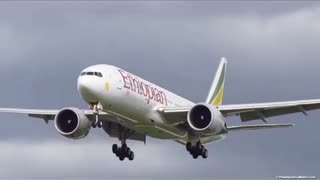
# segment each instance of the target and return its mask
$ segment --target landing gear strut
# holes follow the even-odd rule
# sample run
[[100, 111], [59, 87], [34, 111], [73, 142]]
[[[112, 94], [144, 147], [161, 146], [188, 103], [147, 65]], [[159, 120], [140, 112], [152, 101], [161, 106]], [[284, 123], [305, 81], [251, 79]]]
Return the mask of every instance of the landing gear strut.
[[102, 110], [103, 109], [101, 104], [97, 103], [95, 103], [91, 105], [91, 109], [92, 109], [96, 118], [95, 117], [95, 121], [92, 121], [91, 126], [94, 128], [98, 127], [99, 128], [103, 127], [102, 126], [102, 123], [99, 119], [99, 114], [100, 110]]
[[201, 155], [205, 160], [208, 156], [208, 150], [202, 145], [200, 141], [199, 141], [194, 145], [190, 142], [187, 143], [186, 146], [187, 151], [192, 155], [194, 159], [196, 159]]
[[134, 157], [134, 152], [127, 146], [126, 141], [127, 138], [134, 133], [133, 131], [123, 128], [121, 131], [121, 133], [119, 139], [121, 140], [121, 144], [123, 144], [119, 147], [117, 144], [113, 144], [112, 148], [112, 152], [118, 157], [120, 161], [122, 161], [126, 158], [127, 158], [131, 161], [133, 161], [135, 156]]

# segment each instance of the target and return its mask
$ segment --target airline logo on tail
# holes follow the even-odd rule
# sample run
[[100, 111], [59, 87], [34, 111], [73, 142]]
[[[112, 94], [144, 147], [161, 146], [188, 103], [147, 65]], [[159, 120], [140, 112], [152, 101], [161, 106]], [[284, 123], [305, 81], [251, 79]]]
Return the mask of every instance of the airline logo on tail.
[[224, 92], [224, 86], [225, 80], [226, 68], [227, 60], [224, 58], [222, 58], [218, 69], [217, 71], [213, 82], [209, 93], [206, 102], [209, 104], [217, 106], [221, 105], [222, 103]]

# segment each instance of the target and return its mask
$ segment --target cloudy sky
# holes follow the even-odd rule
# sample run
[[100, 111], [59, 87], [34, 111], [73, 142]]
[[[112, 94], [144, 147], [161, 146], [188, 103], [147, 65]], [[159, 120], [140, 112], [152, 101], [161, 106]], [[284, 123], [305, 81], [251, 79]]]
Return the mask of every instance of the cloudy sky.
[[[68, 106], [87, 108], [79, 96], [76, 87], [76, 81], [80, 71], [90, 65], [104, 63], [118, 66], [174, 92], [195, 102], [200, 102], [205, 99], [220, 58], [224, 56], [229, 59], [224, 104], [308, 99], [320, 97], [320, 56], [319, 52], [320, 42], [320, 2], [212, 2], [208, 1], [200, 2], [130, 2], [25, 2], [0, 2], [0, 107], [45, 108], [62, 108]], [[136, 155], [135, 162], [120, 162], [111, 152], [111, 145], [118, 142], [110, 138], [99, 129], [94, 129], [87, 138], [77, 141], [66, 139], [57, 133], [52, 123], [46, 125], [43, 121], [19, 115], [1, 114], [0, 137], [0, 178], [116, 178], [127, 179], [131, 178], [190, 179], [198, 178], [203, 179], [221, 178], [232, 179], [271, 179], [279, 175], [298, 175], [319, 176], [320, 152], [319, 130], [320, 124], [320, 112], [309, 112], [309, 117], [299, 114], [270, 119], [269, 122], [291, 122], [297, 124], [295, 128], [230, 133], [224, 141], [208, 145], [209, 160], [193, 160], [183, 146], [170, 141], [162, 141], [149, 138], [147, 145], [137, 142], [129, 142]], [[241, 124], [238, 118], [229, 118], [226, 124]]]

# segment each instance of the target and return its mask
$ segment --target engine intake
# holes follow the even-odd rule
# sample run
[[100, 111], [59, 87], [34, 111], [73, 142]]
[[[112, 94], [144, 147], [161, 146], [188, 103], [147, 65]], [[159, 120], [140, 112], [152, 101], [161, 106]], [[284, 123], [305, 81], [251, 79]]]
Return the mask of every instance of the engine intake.
[[201, 103], [196, 105], [192, 108], [191, 109], [188, 114], [188, 123], [191, 128], [196, 131], [201, 132], [199, 133], [210, 135], [227, 133], [227, 130], [225, 124], [223, 115], [220, 112], [216, 107], [209, 104]]
[[190, 126], [194, 129], [199, 130], [203, 130], [209, 127], [213, 120], [213, 115], [208, 107], [204, 105], [200, 104], [201, 105], [197, 105], [190, 110], [188, 119]]
[[58, 132], [62, 135], [69, 138], [74, 139], [78, 139], [83, 138], [88, 135], [89, 132], [91, 127], [91, 123], [90, 121], [81, 110], [74, 108], [65, 108], [60, 111], [56, 116], [54, 122], [55, 122], [55, 126]]

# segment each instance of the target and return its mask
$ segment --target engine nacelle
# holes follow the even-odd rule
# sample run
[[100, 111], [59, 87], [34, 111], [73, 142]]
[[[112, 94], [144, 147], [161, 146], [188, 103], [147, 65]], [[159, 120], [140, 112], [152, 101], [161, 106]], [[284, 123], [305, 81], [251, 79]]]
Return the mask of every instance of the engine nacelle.
[[73, 139], [78, 139], [83, 138], [88, 135], [89, 132], [91, 127], [91, 123], [89, 119], [86, 117], [84, 112], [76, 108], [65, 108], [60, 111], [56, 116], [54, 122], [56, 128], [59, 133], [64, 136]]
[[188, 114], [188, 123], [190, 127], [194, 130], [206, 135], [210, 135], [221, 134], [227, 133], [227, 130], [223, 115], [221, 113], [217, 108], [213, 106], [208, 104], [201, 103], [196, 105], [192, 108], [191, 109]]

